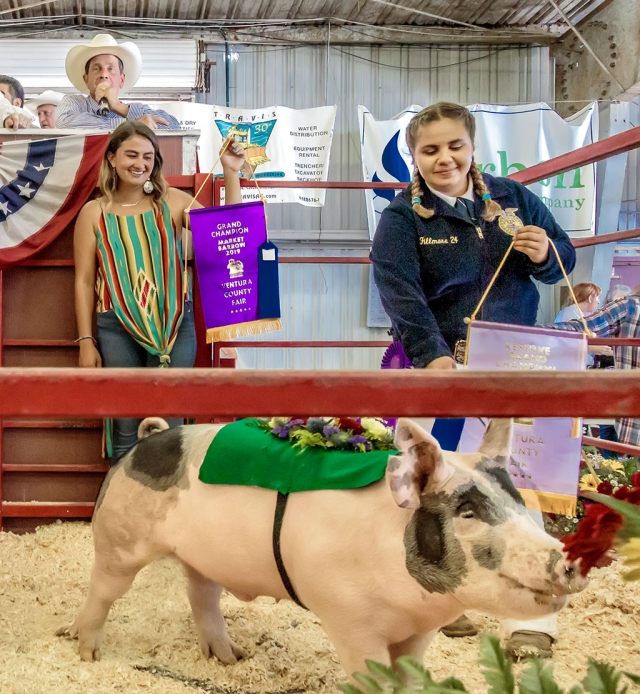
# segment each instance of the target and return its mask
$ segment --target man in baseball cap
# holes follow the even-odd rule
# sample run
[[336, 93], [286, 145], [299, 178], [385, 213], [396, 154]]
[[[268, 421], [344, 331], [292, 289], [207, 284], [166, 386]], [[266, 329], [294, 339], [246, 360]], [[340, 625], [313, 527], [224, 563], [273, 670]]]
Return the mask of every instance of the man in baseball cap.
[[56, 128], [55, 114], [56, 108], [63, 98], [64, 94], [50, 90], [46, 90], [38, 96], [25, 102], [25, 107], [35, 115], [37, 116], [41, 128]]
[[91, 43], [75, 46], [68, 52], [65, 63], [66, 74], [73, 85], [84, 95], [68, 95], [63, 98], [56, 110], [56, 124], [58, 128], [98, 128], [111, 129], [128, 120], [138, 120], [153, 129], [180, 129], [178, 121], [172, 116], [161, 110], [154, 110], [145, 104], [135, 103], [125, 104], [119, 100], [119, 93], [133, 87], [139, 78], [142, 66], [141, 54], [137, 46], [131, 42], [117, 43], [113, 37], [107, 34], [99, 34], [92, 39]]

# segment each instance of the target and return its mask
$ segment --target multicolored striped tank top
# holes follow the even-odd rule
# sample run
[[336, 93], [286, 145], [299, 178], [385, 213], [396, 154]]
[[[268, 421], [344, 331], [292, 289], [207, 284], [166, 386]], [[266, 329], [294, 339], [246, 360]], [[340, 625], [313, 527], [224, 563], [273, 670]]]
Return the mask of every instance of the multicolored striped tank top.
[[185, 295], [182, 255], [182, 243], [176, 232], [168, 205], [162, 200], [157, 209], [134, 215], [115, 215], [103, 210], [96, 233], [98, 268], [96, 286], [98, 297], [97, 312], [113, 309], [124, 327], [138, 343], [151, 353], [160, 356], [161, 367], [170, 363], [170, 355], [183, 315]]

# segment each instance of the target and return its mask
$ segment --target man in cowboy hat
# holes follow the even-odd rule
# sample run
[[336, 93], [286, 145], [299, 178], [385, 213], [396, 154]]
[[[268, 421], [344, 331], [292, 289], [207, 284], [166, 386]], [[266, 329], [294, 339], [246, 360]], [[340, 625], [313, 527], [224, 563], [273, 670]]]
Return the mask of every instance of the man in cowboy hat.
[[37, 116], [41, 128], [56, 128], [55, 115], [55, 111], [57, 106], [65, 95], [61, 93], [49, 90], [46, 90], [38, 96], [27, 101], [25, 105], [27, 109]]
[[100, 128], [111, 129], [128, 120], [138, 120], [153, 129], [180, 129], [178, 121], [164, 111], [154, 110], [147, 105], [138, 103], [124, 104], [119, 100], [119, 91], [132, 88], [139, 78], [142, 62], [140, 51], [134, 43], [126, 42], [119, 44], [109, 34], [99, 34], [87, 45], [75, 46], [68, 52], [65, 63], [66, 74], [73, 85], [86, 96], [78, 95], [66, 95], [56, 109], [56, 123], [58, 128]]
[[23, 108], [24, 100], [24, 90], [20, 82], [16, 79], [7, 75], [0, 75], [0, 127], [12, 129], [39, 127], [33, 115], [27, 110]]

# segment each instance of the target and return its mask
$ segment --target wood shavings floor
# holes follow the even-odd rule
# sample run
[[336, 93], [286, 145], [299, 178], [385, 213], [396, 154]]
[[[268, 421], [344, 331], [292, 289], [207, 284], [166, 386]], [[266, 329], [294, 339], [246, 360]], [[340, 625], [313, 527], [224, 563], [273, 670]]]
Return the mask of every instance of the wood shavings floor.
[[[344, 677], [333, 650], [316, 617], [286, 600], [278, 604], [266, 597], [247, 604], [224, 595], [223, 606], [231, 636], [251, 654], [249, 658], [231, 667], [203, 659], [196, 640], [181, 567], [172, 560], [160, 561], [142, 571], [128, 594], [113, 606], [106, 626], [101, 662], [89, 664], [78, 660], [77, 643], [53, 636], [58, 627], [70, 625], [86, 593], [93, 552], [90, 527], [87, 523], [65, 523], [40, 527], [35, 534], [19, 536], [0, 532], [0, 691], [4, 694], [79, 694], [155, 692], [162, 694], [210, 694], [333, 692]], [[589, 589], [576, 596], [560, 616], [560, 635], [553, 660], [557, 680], [563, 688], [578, 683], [584, 675], [588, 655], [640, 674], [640, 583], [624, 584], [617, 564], [594, 571]], [[425, 664], [438, 679], [451, 675], [459, 676], [473, 694], [487, 691], [477, 664], [479, 638], [449, 639], [439, 634], [427, 653]], [[499, 622], [486, 616], [471, 614], [479, 627], [496, 632]]]

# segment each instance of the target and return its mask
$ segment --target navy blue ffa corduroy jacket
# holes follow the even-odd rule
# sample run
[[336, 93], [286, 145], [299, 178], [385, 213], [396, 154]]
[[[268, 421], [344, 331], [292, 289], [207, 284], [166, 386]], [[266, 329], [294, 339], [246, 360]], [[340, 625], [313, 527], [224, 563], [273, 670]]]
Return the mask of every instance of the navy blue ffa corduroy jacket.
[[[498, 219], [488, 223], [480, 217], [485, 203], [475, 199], [475, 223], [426, 188], [423, 192], [422, 203], [427, 209], [434, 209], [435, 215], [429, 219], [420, 218], [411, 208], [411, 184], [392, 201], [383, 212], [373, 242], [371, 254], [375, 278], [384, 308], [391, 320], [394, 332], [415, 368], [424, 367], [438, 357], [451, 356], [456, 342], [466, 337], [464, 318], [472, 314], [513, 238], [499, 228]], [[563, 277], [552, 247], [547, 261], [536, 265], [523, 252], [512, 251], [477, 317], [482, 320], [532, 326], [536, 322], [539, 294], [531, 278], [552, 285]], [[543, 228], [555, 243], [567, 273], [574, 269], [575, 251], [568, 237], [539, 198], [519, 183], [482, 174], [493, 199], [504, 209], [517, 208], [516, 214], [525, 225], [533, 225]]]

